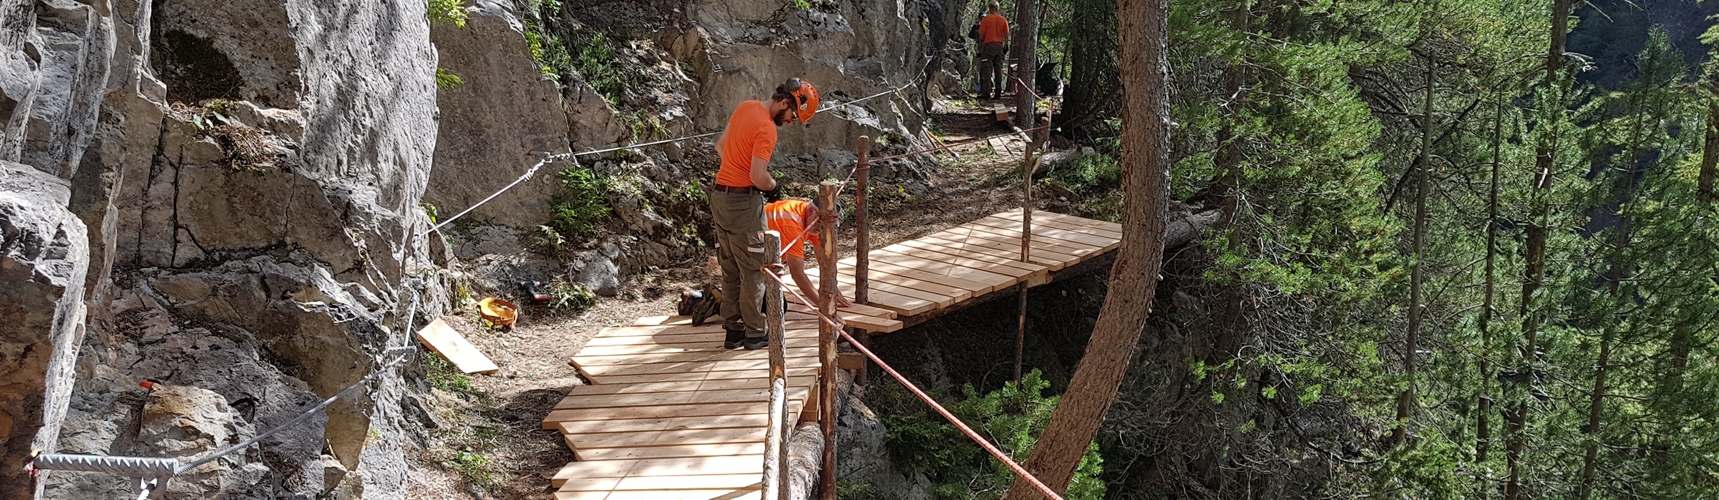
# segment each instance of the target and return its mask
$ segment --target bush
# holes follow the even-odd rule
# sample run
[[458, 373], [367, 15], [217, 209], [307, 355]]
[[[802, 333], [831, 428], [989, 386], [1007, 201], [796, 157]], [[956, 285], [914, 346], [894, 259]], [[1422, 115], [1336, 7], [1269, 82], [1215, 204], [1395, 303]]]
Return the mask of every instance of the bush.
[[611, 213], [607, 198], [613, 188], [607, 179], [584, 167], [575, 165], [558, 173], [558, 181], [566, 189], [552, 206], [551, 224], [547, 227], [562, 238], [574, 238], [594, 234], [599, 227], [599, 223]]
[[596, 305], [596, 298], [594, 294], [580, 284], [567, 282], [558, 278], [546, 286], [545, 291], [552, 297], [547, 307], [552, 311], [559, 312], [581, 313]]
[[[885, 446], [896, 466], [908, 472], [922, 472], [933, 481], [932, 495], [935, 499], [1000, 499], [1014, 478], [1013, 472], [970, 440], [954, 426], [906, 393], [905, 389], [892, 384], [875, 388], [868, 399], [877, 401], [887, 433]], [[947, 405], [948, 409], [982, 435], [994, 440], [996, 445], [1018, 462], [1024, 461], [1044, 426], [1049, 420], [1060, 397], [1041, 394], [1050, 384], [1035, 370], [1023, 376], [1021, 385], [1010, 383], [1003, 388], [981, 396], [970, 385], [963, 388], [964, 399]], [[1098, 500], [1104, 497], [1105, 485], [1098, 477], [1102, 469], [1097, 443], [1088, 447], [1065, 498]]]
[[1048, 178], [1041, 181], [1083, 196], [1101, 194], [1120, 188], [1121, 170], [1119, 163], [1113, 158], [1103, 154], [1095, 153], [1081, 156], [1048, 172]]

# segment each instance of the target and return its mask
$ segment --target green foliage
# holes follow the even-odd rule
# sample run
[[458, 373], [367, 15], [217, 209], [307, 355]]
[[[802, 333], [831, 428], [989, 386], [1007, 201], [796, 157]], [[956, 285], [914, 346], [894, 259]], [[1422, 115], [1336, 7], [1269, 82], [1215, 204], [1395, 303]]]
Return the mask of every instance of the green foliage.
[[427, 14], [432, 23], [445, 24], [451, 24], [459, 28], [464, 28], [469, 16], [463, 5], [463, 0], [427, 0]]
[[426, 203], [420, 203], [420, 207], [432, 225], [438, 223], [439, 217], [439, 209], [433, 204], [425, 202]]
[[561, 171], [556, 178], [564, 190], [552, 205], [551, 223], [544, 227], [554, 233], [557, 238], [554, 247], [558, 250], [565, 242], [564, 238], [578, 238], [594, 234], [612, 210], [607, 201], [613, 188], [608, 179], [581, 165], [575, 165]]
[[880, 490], [871, 484], [856, 482], [844, 477], [837, 477], [836, 497], [841, 500], [896, 500], [895, 498]]
[[439, 355], [433, 354], [427, 354], [421, 359], [424, 359], [427, 373], [427, 379], [434, 388], [469, 396], [481, 395], [480, 391], [472, 385], [470, 378]]
[[466, 79], [463, 79], [444, 67], [438, 67], [435, 71], [435, 88], [444, 90], [458, 88], [456, 87], [466, 83]]
[[1121, 165], [1113, 158], [1107, 155], [1094, 153], [1081, 156], [1067, 163], [1051, 169], [1047, 178], [1040, 181], [1066, 191], [1082, 195], [1089, 195], [1119, 189], [1121, 182]]
[[[888, 430], [885, 443], [893, 463], [909, 472], [923, 472], [933, 481], [932, 495], [939, 500], [1000, 498], [1013, 478], [1013, 473], [944, 419], [897, 385], [882, 385], [870, 389], [878, 394], [867, 395], [880, 407], [890, 408], [881, 419]], [[1020, 385], [1009, 383], [999, 390], [979, 396], [970, 385], [963, 388], [963, 399], [952, 403], [942, 398], [949, 410], [1017, 461], [1023, 461], [1051, 416], [1059, 398], [1041, 394], [1050, 385], [1036, 369], [1024, 375]], [[1102, 470], [1098, 447], [1095, 442], [1088, 449], [1064, 498], [1097, 500], [1104, 497], [1105, 485], [1098, 477]]]
[[792, 4], [797, 8], [802, 10], [806, 10], [811, 8], [811, 4], [809, 0], [792, 0]]
[[596, 296], [582, 285], [558, 278], [546, 285], [545, 291], [552, 297], [547, 307], [552, 311], [563, 313], [581, 313], [596, 305]]

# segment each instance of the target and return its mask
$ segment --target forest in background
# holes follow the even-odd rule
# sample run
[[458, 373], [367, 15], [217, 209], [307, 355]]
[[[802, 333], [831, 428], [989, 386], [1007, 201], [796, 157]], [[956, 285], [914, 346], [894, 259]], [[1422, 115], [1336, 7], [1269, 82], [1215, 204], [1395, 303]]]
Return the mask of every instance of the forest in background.
[[[1091, 454], [1082, 464], [1069, 498], [1714, 498], [1719, 492], [1719, 210], [1713, 190], [1719, 158], [1719, 63], [1713, 62], [1719, 2], [1604, 0], [1237, 1], [1175, 0], [1169, 10], [1171, 199], [1222, 211], [1223, 220], [1194, 248], [1168, 255], [1150, 322]], [[1115, 220], [1120, 211], [1121, 172], [1136, 166], [1119, 159], [1117, 2], [1100, 0], [1043, 1], [1039, 60], [1061, 62], [1067, 82], [1057, 120], [1065, 136], [1096, 149], [1104, 158], [1054, 167], [1040, 182], [1063, 187], [1076, 214]], [[1050, 414], [1040, 390], [1061, 391], [1069, 381], [1052, 377], [986, 395], [968, 392], [964, 418], [982, 421], [1021, 459]], [[953, 456], [906, 456], [941, 485], [940, 498], [1002, 498], [1007, 470], [978, 454]], [[894, 416], [896, 443], [938, 438], [933, 418]]]

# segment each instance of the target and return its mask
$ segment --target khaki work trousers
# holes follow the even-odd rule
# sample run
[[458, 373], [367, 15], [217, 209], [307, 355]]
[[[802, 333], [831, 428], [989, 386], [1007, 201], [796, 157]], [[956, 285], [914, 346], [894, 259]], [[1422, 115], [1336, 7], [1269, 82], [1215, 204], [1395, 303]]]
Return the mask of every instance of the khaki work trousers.
[[989, 43], [981, 45], [977, 54], [979, 59], [977, 76], [979, 85], [979, 93], [982, 97], [991, 95], [994, 88], [997, 95], [1005, 92], [1002, 86], [1006, 85], [1005, 72], [1008, 64], [1006, 59], [1007, 47], [1006, 43]]
[[717, 234], [718, 260], [723, 277], [720, 313], [726, 330], [744, 330], [747, 337], [763, 337], [765, 320], [761, 311], [763, 288], [761, 269], [765, 260], [765, 249], [758, 235], [765, 227], [763, 216], [763, 199], [760, 193], [732, 193], [712, 190], [709, 195], [709, 204]]

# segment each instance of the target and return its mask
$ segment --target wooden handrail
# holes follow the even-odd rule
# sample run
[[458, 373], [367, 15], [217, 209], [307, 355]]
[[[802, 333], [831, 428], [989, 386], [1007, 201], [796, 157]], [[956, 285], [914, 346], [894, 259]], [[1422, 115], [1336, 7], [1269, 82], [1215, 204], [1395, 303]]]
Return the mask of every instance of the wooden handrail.
[[[770, 389], [762, 484], [764, 500], [789, 500], [788, 469], [789, 462], [787, 445], [790, 427], [788, 420], [785, 369], [785, 315], [782, 285], [779, 280], [764, 279], [766, 312], [765, 330], [769, 344], [769, 377]], [[779, 249], [781, 245], [781, 235], [775, 231], [765, 231], [760, 234], [763, 246], [771, 250]], [[759, 272], [772, 272], [781, 261], [777, 251], [766, 251], [766, 267]]]

